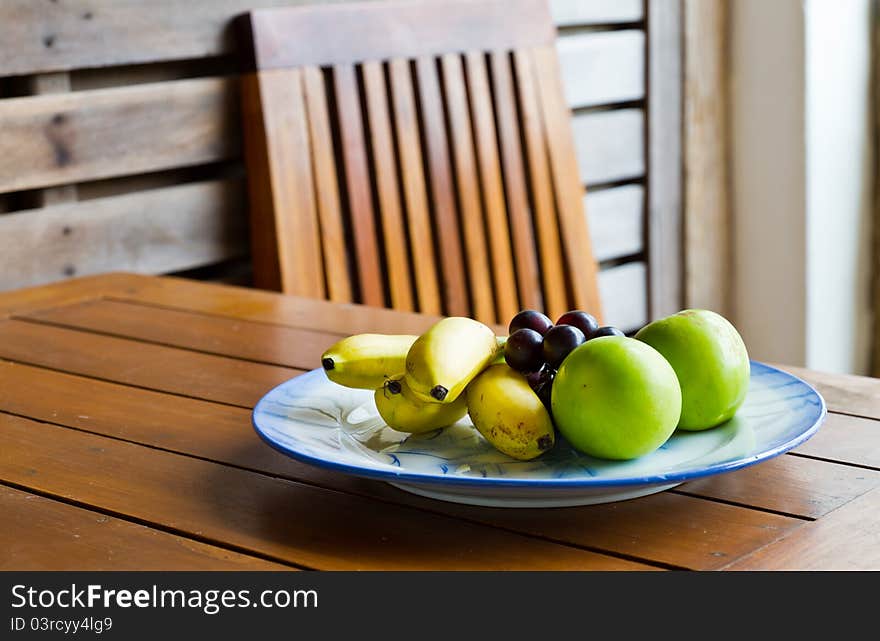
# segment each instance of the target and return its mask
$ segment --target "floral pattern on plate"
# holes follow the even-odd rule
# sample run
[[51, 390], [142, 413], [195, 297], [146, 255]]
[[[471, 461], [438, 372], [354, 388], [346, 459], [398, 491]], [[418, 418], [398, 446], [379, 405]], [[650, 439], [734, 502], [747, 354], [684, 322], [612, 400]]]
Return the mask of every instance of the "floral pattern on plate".
[[495, 450], [476, 431], [467, 417], [450, 427], [421, 435], [407, 435], [387, 427], [376, 411], [372, 391], [349, 389], [330, 382], [320, 368], [283, 383], [264, 396], [253, 411], [253, 423], [259, 435], [271, 446], [299, 460], [354, 475], [385, 480], [402, 489], [433, 498], [480, 505], [511, 507], [545, 507], [590, 504], [626, 499], [664, 490], [688, 480], [736, 469], [776, 456], [805, 441], [817, 430], [825, 414], [825, 402], [814, 388], [792, 375], [772, 367], [752, 361], [750, 388], [745, 402], [733, 419], [714, 429], [698, 432], [677, 431], [659, 450], [632, 461], [607, 461], [580, 454], [560, 439], [554, 449], [534, 461], [516, 461]]

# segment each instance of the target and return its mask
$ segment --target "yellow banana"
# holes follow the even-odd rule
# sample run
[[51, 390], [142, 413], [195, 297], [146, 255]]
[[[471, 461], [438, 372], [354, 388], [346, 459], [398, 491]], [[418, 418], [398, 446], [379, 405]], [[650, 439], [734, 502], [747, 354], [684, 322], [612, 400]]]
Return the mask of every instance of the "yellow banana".
[[426, 402], [417, 398], [409, 388], [404, 379], [390, 381], [375, 391], [375, 402], [381, 416], [388, 426], [399, 431], [411, 433], [422, 433], [450, 425], [461, 419], [467, 412], [466, 394], [462, 394], [453, 403]]
[[490, 367], [474, 379], [467, 389], [469, 415], [474, 425], [486, 440], [501, 452], [518, 460], [532, 460], [553, 447], [555, 440], [555, 430], [548, 411], [523, 376], [504, 364]]
[[322, 365], [329, 379], [343, 386], [364, 389], [375, 389], [385, 384], [388, 380], [402, 376], [405, 370], [405, 362], [408, 351], [418, 336], [404, 335], [358, 334], [341, 340], [329, 348], [322, 356]]
[[427, 401], [450, 403], [455, 401], [470, 381], [493, 361], [500, 350], [496, 335], [489, 327], [473, 319], [462, 317], [450, 317], [439, 321], [413, 343], [406, 357], [406, 382], [417, 397]]

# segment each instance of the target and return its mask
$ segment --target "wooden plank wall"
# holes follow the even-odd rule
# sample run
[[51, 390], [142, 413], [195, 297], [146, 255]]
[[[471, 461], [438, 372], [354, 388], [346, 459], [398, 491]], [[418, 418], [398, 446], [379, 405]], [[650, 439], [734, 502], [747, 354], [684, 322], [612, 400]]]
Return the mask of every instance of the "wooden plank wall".
[[[138, 4], [113, 0], [67, 0], [62, 3], [4, 0], [0, 5], [0, 24], [13, 25], [0, 44], [0, 281], [0, 290], [49, 282], [72, 276], [111, 270], [168, 273], [197, 269], [200, 276], [246, 274], [248, 249], [234, 40], [229, 27], [229, 19], [250, 7], [301, 4], [295, 0], [149, 0]], [[600, 283], [608, 321], [630, 330], [643, 324], [648, 317], [646, 233], [646, 25], [642, 0], [550, 0], [559, 31], [558, 46], [575, 135], [595, 253], [601, 262]]]

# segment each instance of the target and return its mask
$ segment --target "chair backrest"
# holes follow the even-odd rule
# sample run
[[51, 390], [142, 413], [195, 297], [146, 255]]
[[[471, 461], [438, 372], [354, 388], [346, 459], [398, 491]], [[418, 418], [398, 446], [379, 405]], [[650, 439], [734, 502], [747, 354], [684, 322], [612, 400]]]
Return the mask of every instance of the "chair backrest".
[[521, 308], [543, 309], [552, 316], [576, 307], [601, 315], [596, 272], [583, 204], [583, 194], [554, 44], [555, 30], [544, 0], [428, 0], [319, 5], [254, 11], [241, 18], [243, 37], [251, 41], [251, 70], [242, 77], [245, 154], [251, 200], [252, 246], [256, 285], [299, 295], [425, 312], [472, 316], [483, 321], [505, 323]]

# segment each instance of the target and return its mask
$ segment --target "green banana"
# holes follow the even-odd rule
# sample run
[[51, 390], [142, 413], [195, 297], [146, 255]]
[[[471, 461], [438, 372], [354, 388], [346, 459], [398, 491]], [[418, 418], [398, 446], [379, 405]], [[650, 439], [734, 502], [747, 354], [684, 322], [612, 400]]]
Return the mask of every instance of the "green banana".
[[495, 358], [491, 363], [491, 365], [506, 363], [505, 356], [505, 349], [508, 338], [508, 336], [497, 336], [496, 338], [498, 345], [498, 350], [497, 354]]
[[322, 354], [321, 363], [329, 379], [334, 382], [347, 387], [366, 389], [376, 389], [385, 384], [388, 380], [402, 376], [405, 370], [405, 362], [408, 351], [418, 336], [405, 335], [360, 334], [342, 339]]
[[471, 380], [491, 363], [501, 351], [495, 334], [489, 327], [473, 319], [462, 317], [449, 317], [438, 322], [414, 342], [406, 357], [406, 382], [417, 397], [427, 401], [450, 403], [455, 401]]
[[374, 396], [376, 405], [380, 415], [389, 427], [402, 432], [419, 433], [430, 431], [450, 425], [461, 419], [467, 412], [466, 394], [462, 394], [453, 403], [426, 402], [417, 398], [409, 388], [404, 379], [388, 381], [384, 386], [377, 389]]
[[550, 415], [540, 399], [530, 387], [525, 377], [515, 371], [505, 364], [492, 366], [475, 378], [467, 388], [468, 410], [472, 422], [483, 437], [499, 451], [518, 460], [531, 460], [552, 448], [555, 442], [555, 431]]

